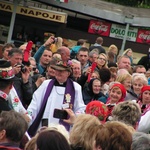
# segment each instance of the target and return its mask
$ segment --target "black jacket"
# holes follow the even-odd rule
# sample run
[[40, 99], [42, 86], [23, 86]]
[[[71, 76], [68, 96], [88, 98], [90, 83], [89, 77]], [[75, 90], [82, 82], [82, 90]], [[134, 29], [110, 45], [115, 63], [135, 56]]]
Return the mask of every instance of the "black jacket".
[[91, 51], [96, 48], [97, 49], [99, 50], [99, 54], [102, 53], [106, 53], [104, 48], [101, 46], [92, 46], [88, 49]]
[[7, 101], [1, 97], [0, 98], [0, 112], [3, 111], [10, 111], [11, 109], [10, 105], [9, 105], [8, 101]]

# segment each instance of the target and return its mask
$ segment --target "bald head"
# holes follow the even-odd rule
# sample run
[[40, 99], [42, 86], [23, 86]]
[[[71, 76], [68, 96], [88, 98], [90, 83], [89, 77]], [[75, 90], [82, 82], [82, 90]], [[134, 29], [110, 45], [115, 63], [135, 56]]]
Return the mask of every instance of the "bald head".
[[57, 54], [58, 52], [61, 56], [63, 62], [67, 62], [70, 58], [70, 49], [67, 47], [63, 46], [61, 47], [57, 50]]

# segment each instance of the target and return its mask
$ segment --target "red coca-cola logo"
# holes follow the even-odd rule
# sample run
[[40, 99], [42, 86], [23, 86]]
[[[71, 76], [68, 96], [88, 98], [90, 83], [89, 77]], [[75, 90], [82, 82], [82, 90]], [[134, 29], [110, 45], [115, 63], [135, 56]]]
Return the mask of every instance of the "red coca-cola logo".
[[108, 26], [103, 24], [99, 24], [93, 23], [92, 25], [91, 23], [90, 29], [100, 31], [104, 31], [105, 33], [108, 29]]
[[137, 42], [146, 43], [150, 44], [150, 31], [139, 30], [137, 41]]
[[140, 39], [149, 40], [150, 40], [150, 34], [147, 34], [141, 33], [139, 36]]
[[91, 33], [97, 34], [105, 36], [108, 36], [110, 31], [110, 28], [111, 24], [104, 22], [97, 21], [93, 20], [91, 20], [89, 27], [89, 28], [88, 32]]

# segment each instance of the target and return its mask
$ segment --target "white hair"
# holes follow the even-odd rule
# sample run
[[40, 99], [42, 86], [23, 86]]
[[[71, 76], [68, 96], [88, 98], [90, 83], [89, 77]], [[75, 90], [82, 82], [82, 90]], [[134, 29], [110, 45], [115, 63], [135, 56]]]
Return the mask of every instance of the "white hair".
[[70, 61], [74, 64], [80, 64], [81, 66], [81, 62], [75, 59], [73, 59]]
[[144, 85], [148, 85], [148, 81], [145, 75], [140, 73], [133, 73], [132, 76], [132, 85], [134, 81], [135, 83], [135, 80], [141, 80]]
[[117, 77], [119, 75], [125, 74], [129, 74], [129, 72], [125, 69], [118, 69], [117, 73]]
[[63, 125], [51, 123], [49, 124], [47, 129], [50, 130], [55, 130], [59, 132], [65, 137], [68, 142], [69, 143], [70, 143], [69, 138], [69, 133]]

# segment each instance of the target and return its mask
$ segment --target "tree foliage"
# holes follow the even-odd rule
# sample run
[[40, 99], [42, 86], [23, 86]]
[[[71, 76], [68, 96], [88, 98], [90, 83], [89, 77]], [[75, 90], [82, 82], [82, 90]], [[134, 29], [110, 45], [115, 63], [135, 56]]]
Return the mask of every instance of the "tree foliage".
[[149, 8], [150, 8], [150, 0], [103, 0], [106, 1], [119, 4], [122, 5], [133, 7]]

